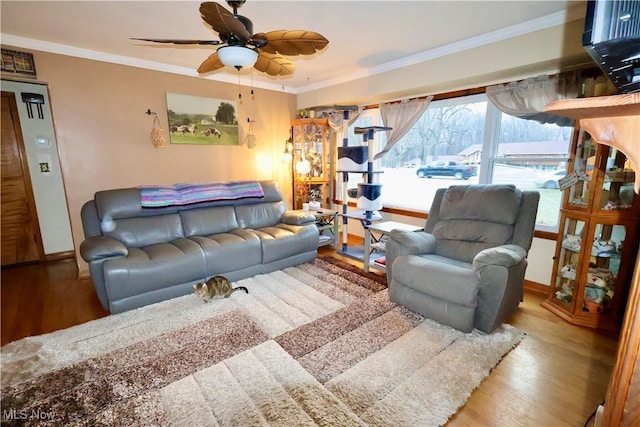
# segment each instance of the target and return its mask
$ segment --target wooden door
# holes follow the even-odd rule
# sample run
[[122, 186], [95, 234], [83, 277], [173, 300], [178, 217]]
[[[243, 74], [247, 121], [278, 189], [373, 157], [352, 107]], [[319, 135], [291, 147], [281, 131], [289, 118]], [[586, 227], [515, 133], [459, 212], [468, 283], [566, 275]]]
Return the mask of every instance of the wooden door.
[[0, 154], [1, 184], [1, 262], [2, 266], [20, 263], [43, 260], [44, 255], [27, 160], [20, 124], [15, 96], [13, 92], [1, 92], [1, 150]]

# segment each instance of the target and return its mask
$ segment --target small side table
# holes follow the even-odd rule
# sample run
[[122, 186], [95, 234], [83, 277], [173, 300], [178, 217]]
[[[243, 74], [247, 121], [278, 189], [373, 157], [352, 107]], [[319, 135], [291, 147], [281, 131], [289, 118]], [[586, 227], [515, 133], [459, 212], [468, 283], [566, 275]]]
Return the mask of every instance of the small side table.
[[388, 236], [392, 230], [397, 229], [409, 231], [419, 231], [423, 230], [423, 227], [406, 224], [393, 221], [382, 222], [374, 223], [365, 228], [364, 233], [364, 257], [363, 261], [364, 267], [364, 271], [368, 272], [370, 268], [377, 269], [381, 271], [386, 271], [386, 265], [377, 258], [372, 261], [371, 256], [374, 251], [384, 252], [385, 236]]
[[337, 250], [338, 244], [338, 223], [337, 219], [338, 211], [321, 208], [319, 209], [306, 211], [298, 210], [299, 212], [303, 212], [313, 214], [316, 219], [316, 225], [319, 231], [319, 238], [318, 247], [329, 245], [333, 245]]

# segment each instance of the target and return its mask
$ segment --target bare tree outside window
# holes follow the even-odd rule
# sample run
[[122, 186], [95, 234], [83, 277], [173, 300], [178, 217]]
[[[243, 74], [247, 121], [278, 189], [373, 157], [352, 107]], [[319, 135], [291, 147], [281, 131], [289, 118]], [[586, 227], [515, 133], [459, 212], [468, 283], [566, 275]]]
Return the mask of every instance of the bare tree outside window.
[[[562, 177], [565, 170], [573, 128], [539, 123], [502, 114], [497, 115], [499, 122], [493, 126], [487, 126], [486, 119], [489, 106], [484, 94], [440, 101], [434, 101], [412, 128], [384, 157], [377, 161], [376, 168], [383, 170], [378, 179], [383, 185], [382, 195], [385, 206], [418, 211], [429, 211], [435, 190], [453, 185], [480, 183], [480, 168], [483, 158], [497, 153], [483, 164], [489, 164], [492, 172], [487, 182], [515, 184], [520, 189], [541, 191], [541, 200], [537, 220], [540, 229], [557, 230], [558, 216], [562, 194], [553, 179]], [[370, 109], [351, 127], [382, 125], [377, 109]], [[435, 164], [444, 169], [428, 174], [420, 173], [420, 168], [431, 164]], [[382, 148], [387, 141], [382, 131], [376, 137], [374, 152]], [[355, 135], [351, 135], [349, 145], [362, 144]], [[484, 147], [486, 138], [494, 143], [486, 153]], [[350, 186], [356, 186], [360, 177], [350, 177]], [[485, 129], [496, 129], [497, 135], [485, 135]], [[451, 168], [461, 168], [465, 173], [454, 173]], [[550, 181], [545, 174], [553, 173]], [[466, 171], [473, 166], [474, 172]]]

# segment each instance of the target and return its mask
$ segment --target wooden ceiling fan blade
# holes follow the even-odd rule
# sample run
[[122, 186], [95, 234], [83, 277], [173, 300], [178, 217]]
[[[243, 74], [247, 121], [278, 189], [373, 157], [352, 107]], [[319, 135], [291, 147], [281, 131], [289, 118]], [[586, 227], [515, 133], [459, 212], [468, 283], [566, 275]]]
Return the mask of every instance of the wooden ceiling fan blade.
[[278, 30], [265, 33], [259, 33], [253, 36], [252, 39], [266, 40], [267, 44], [261, 49], [266, 52], [274, 54], [277, 53], [290, 56], [301, 55], [311, 55], [324, 48], [330, 42], [323, 36], [316, 32], [304, 30]]
[[187, 45], [218, 45], [222, 42], [215, 40], [194, 40], [172, 39], [158, 39], [136, 38], [129, 38], [132, 40], [146, 41], [151, 42], [168, 44]]
[[232, 34], [242, 41], [246, 42], [252, 37], [245, 27], [243, 23], [239, 20], [230, 12], [217, 3], [213, 2], [203, 2], [200, 7], [200, 11], [203, 20], [209, 24], [217, 32], [222, 35], [227, 35]]
[[201, 64], [197, 70], [198, 73], [202, 74], [220, 69], [224, 67], [224, 65], [221, 61], [217, 52], [214, 52]]
[[280, 75], [280, 76], [292, 74], [295, 68], [291, 60], [283, 56], [272, 54], [267, 52], [259, 51], [259, 55], [257, 61], [254, 66], [256, 70], [264, 72], [269, 75], [274, 76]]
[[[272, 76], [283, 76], [292, 74], [295, 68], [293, 62], [285, 56], [311, 55], [326, 47], [329, 42], [325, 37], [316, 32], [304, 30], [281, 30], [258, 33], [251, 36], [253, 25], [250, 19], [237, 14], [237, 9], [243, 4], [245, 0], [227, 1], [233, 8], [233, 14], [216, 2], [202, 2], [199, 9], [203, 20], [213, 28], [219, 35], [221, 40], [169, 39], [131, 38], [135, 40], [158, 43], [181, 45], [223, 45], [247, 48], [258, 52], [258, 58], [254, 66], [255, 69]], [[197, 69], [198, 73], [202, 74], [217, 70], [225, 67], [220, 58], [219, 53], [215, 52], [208, 57]]]

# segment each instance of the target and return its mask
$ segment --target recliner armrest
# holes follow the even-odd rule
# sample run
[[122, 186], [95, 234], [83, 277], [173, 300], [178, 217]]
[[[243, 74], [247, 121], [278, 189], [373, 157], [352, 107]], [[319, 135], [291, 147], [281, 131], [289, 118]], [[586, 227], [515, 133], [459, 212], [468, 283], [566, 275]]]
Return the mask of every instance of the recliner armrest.
[[525, 249], [515, 244], [510, 244], [490, 248], [483, 250], [476, 255], [473, 260], [472, 265], [473, 270], [476, 271], [488, 266], [498, 265], [507, 268], [511, 267], [520, 263], [527, 256]]
[[296, 211], [286, 211], [281, 218], [281, 222], [290, 225], [304, 225], [316, 222], [316, 217], [312, 213]]
[[398, 244], [398, 256], [414, 254], [422, 254], [434, 252], [436, 245], [436, 239], [432, 234], [424, 232], [418, 232], [402, 230], [392, 230], [390, 233], [390, 240]]
[[123, 243], [116, 239], [104, 236], [93, 236], [83, 241], [80, 246], [80, 253], [83, 259], [87, 262], [95, 261], [100, 259], [118, 256], [128, 256], [128, 249]]
[[418, 232], [402, 230], [392, 230], [385, 245], [387, 283], [392, 284], [393, 269], [393, 265], [396, 259], [401, 256], [431, 253], [435, 251], [436, 243], [436, 239], [432, 234], [422, 231]]

